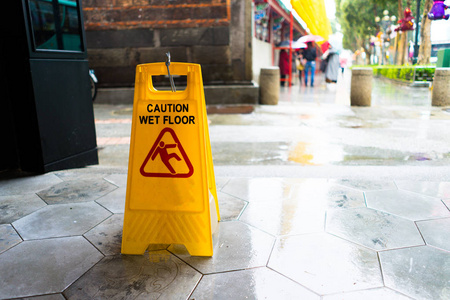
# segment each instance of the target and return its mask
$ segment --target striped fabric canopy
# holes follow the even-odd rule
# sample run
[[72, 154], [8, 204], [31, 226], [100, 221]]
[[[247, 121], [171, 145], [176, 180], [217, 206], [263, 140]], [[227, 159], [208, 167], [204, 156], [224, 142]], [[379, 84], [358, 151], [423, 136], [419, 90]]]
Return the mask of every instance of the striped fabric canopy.
[[316, 35], [323, 37], [325, 41], [328, 40], [330, 34], [332, 33], [330, 23], [326, 14], [324, 0], [290, 0], [293, 8], [307, 25], [309, 29], [311, 34]]

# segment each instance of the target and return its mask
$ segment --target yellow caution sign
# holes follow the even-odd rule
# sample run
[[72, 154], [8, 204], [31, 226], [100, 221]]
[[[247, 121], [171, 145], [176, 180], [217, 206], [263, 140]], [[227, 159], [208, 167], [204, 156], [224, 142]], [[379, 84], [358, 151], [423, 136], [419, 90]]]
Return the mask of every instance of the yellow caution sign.
[[184, 244], [192, 256], [213, 256], [212, 235], [220, 219], [217, 198], [208, 127], [203, 86], [200, 65], [183, 63], [170, 63], [170, 74], [183, 75], [187, 77], [187, 88], [183, 91], [158, 91], [153, 87], [152, 76], [168, 75], [167, 66], [163, 63], [137, 65], [135, 89], [126, 200], [122, 244], [122, 254], [143, 254], [150, 244]]

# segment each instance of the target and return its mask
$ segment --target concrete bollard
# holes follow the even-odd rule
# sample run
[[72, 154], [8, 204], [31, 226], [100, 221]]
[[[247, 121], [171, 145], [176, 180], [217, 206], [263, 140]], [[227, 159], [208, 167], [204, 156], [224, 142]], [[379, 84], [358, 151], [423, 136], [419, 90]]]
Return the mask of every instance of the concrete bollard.
[[373, 72], [372, 68], [352, 68], [351, 87], [351, 94], [350, 92], [351, 104], [353, 106], [371, 106], [372, 83], [373, 77]]
[[261, 68], [260, 79], [260, 99], [261, 104], [276, 105], [278, 104], [280, 92], [280, 72], [279, 67], [269, 67], [265, 68]]
[[432, 106], [450, 106], [450, 68], [436, 68], [433, 82], [432, 97]]

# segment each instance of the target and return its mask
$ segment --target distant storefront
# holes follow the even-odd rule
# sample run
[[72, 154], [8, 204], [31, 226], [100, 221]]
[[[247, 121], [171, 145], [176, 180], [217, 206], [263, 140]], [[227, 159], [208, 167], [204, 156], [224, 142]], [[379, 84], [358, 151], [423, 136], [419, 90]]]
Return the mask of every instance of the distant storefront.
[[134, 0], [104, 0], [100, 1], [90, 0], [83, 0], [83, 10], [90, 67], [95, 69], [101, 87], [131, 87], [134, 83], [135, 68], [137, 64], [165, 61], [165, 52], [171, 52], [172, 61], [198, 63], [202, 65], [204, 84], [226, 84], [240, 82], [248, 82], [252, 81], [251, 66], [251, 25], [252, 11], [251, 2], [238, 0], [216, 0], [194, 1], [174, 0], [169, 2]]
[[289, 9], [285, 7], [282, 1], [276, 0], [255, 0], [253, 3], [253, 18], [252, 22], [253, 26], [253, 80], [258, 81], [261, 68], [278, 65], [278, 61], [279, 51], [277, 47], [281, 42], [290, 40], [291, 23], [293, 25], [292, 30], [292, 39], [295, 40], [301, 36], [306, 34], [306, 30], [302, 27], [298, 21], [292, 17]]

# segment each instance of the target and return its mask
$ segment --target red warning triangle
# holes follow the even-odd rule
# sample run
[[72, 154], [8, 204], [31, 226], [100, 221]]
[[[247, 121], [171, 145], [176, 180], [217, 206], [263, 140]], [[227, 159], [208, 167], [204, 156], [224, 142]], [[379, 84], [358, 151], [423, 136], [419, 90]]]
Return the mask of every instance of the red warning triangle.
[[193, 175], [194, 169], [180, 142], [173, 129], [169, 128], [164, 128], [160, 133], [140, 168], [141, 175], [145, 177], [160, 177], [183, 178], [187, 178]]

